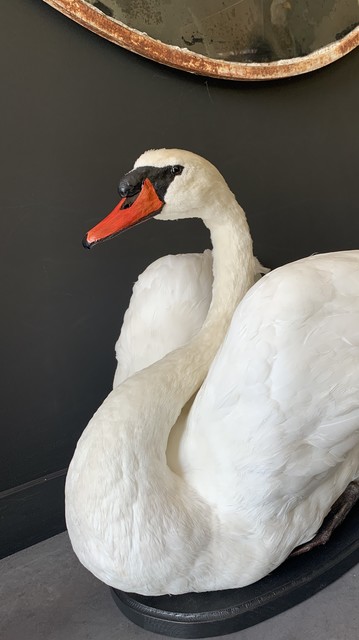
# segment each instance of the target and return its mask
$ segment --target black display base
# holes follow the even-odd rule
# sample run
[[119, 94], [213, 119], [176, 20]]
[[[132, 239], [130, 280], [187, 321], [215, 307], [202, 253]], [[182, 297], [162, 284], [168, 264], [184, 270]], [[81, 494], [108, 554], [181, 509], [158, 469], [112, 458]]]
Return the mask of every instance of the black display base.
[[300, 556], [289, 558], [271, 574], [254, 584], [240, 589], [201, 593], [191, 593], [175, 596], [143, 596], [111, 589], [113, 597], [117, 605], [127, 618], [146, 630], [165, 635], [183, 638], [201, 638], [227, 634], [244, 629], [274, 616], [308, 598], [334, 581], [359, 561], [359, 503], [352, 510], [344, 522], [335, 532], [327, 544]]

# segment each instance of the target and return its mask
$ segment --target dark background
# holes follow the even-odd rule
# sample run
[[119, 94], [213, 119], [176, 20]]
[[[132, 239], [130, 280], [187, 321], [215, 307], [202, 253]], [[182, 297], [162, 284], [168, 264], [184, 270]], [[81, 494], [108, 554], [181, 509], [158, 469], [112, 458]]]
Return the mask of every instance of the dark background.
[[309, 75], [270, 83], [234, 83], [197, 77], [157, 65], [106, 42], [57, 13], [40, 0], [14, 0], [2, 3], [0, 50], [1, 82], [0, 136], [1, 144], [1, 298], [2, 378], [0, 462], [0, 549], [2, 556], [63, 530], [63, 487], [65, 472], [79, 435], [111, 387], [115, 365], [114, 348], [134, 280], [144, 267], [162, 254], [202, 250], [210, 244], [208, 234], [198, 221], [167, 223], [152, 221], [89, 253], [82, 250], [81, 236], [116, 204], [118, 179], [145, 149], [160, 147], [184, 147], [205, 156], [221, 170], [247, 213], [254, 239], [255, 251], [264, 264], [273, 267], [315, 252], [359, 247], [358, 180], [359, 49], [326, 68]]

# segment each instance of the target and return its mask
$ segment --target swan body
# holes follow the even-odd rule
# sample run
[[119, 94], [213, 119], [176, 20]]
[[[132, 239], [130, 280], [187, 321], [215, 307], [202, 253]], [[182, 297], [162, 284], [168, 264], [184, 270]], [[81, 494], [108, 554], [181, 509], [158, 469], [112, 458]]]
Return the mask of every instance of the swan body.
[[[69, 469], [66, 485], [66, 518], [72, 545], [81, 562], [107, 585], [147, 595], [237, 588], [257, 581], [283, 562], [293, 549], [314, 536], [331, 507], [350, 482], [359, 477], [359, 251], [349, 251], [312, 256], [275, 270], [256, 282], [251, 240], [244, 213], [217, 170], [202, 158], [180, 150], [154, 150], [141, 155], [124, 182], [123, 191], [138, 199], [125, 210], [123, 201], [106, 223], [97, 226], [86, 236], [88, 244], [113, 235], [115, 226], [136, 224], [145, 193], [158, 220], [200, 216], [211, 231], [213, 253], [188, 256], [168, 256], [151, 265], [138, 280], [116, 349], [119, 361], [113, 389], [82, 434]], [[158, 202], [150, 184], [155, 184]]]

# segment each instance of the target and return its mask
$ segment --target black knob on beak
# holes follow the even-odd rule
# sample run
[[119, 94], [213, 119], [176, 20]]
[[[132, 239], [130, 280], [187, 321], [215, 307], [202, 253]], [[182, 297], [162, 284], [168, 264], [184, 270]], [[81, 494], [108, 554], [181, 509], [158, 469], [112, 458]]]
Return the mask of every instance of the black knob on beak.
[[129, 195], [130, 187], [127, 182], [120, 182], [118, 189], [119, 195], [123, 198], [128, 196]]

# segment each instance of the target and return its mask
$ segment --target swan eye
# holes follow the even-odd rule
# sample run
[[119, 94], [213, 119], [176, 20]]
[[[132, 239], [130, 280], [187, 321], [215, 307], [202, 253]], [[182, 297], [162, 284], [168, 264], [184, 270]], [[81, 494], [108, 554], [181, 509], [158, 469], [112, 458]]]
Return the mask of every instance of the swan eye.
[[171, 168], [171, 172], [173, 175], [177, 175], [182, 173], [184, 167], [180, 165], [173, 165]]

